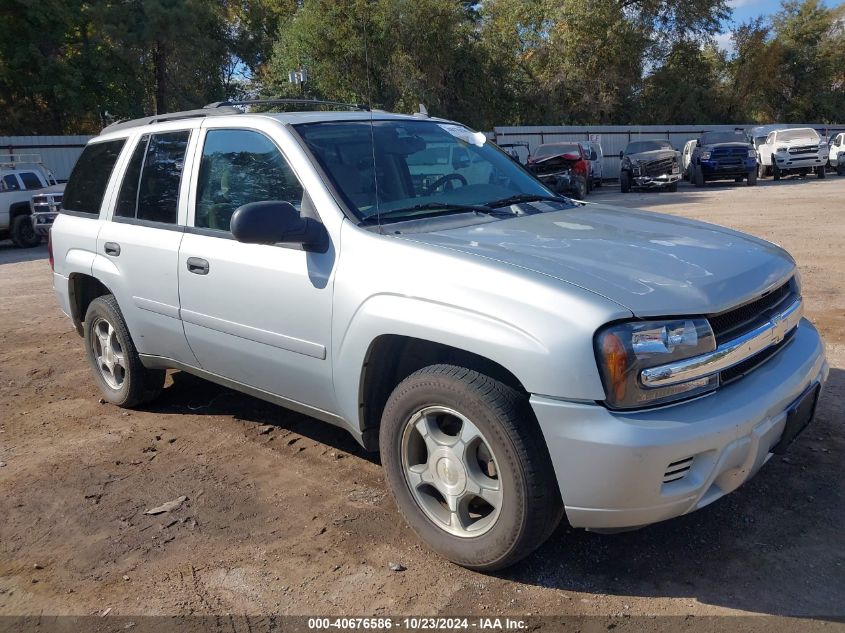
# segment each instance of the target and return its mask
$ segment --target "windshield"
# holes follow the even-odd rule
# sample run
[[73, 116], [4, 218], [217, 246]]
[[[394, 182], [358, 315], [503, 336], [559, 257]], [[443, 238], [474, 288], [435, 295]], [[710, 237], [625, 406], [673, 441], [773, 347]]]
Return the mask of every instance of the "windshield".
[[546, 144], [538, 147], [534, 154], [534, 158], [539, 158], [564, 154], [571, 154], [580, 155], [579, 146], [576, 144]]
[[702, 145], [706, 145], [736, 142], [747, 143], [747, 138], [743, 135], [733, 132], [706, 132], [701, 136]]
[[808, 128], [800, 128], [798, 129], [784, 130], [777, 132], [777, 140], [783, 141], [804, 140], [802, 139], [812, 140], [817, 142], [821, 139], [815, 130]]
[[449, 209], [449, 205], [478, 206], [519, 195], [552, 196], [551, 192], [506, 154], [480, 134], [462, 126], [431, 121], [399, 120], [359, 120], [302, 124], [294, 126], [356, 216], [362, 220], [397, 209]]
[[663, 140], [649, 140], [647, 141], [638, 141], [629, 143], [625, 151], [625, 154], [634, 154], [659, 150], [672, 150], [673, 148], [670, 142]]

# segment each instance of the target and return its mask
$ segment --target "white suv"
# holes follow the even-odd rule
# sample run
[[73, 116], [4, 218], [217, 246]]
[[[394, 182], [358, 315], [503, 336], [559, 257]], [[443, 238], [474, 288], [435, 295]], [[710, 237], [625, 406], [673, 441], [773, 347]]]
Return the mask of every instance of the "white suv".
[[793, 259], [777, 245], [726, 228], [648, 212], [579, 203], [557, 196], [482, 135], [452, 121], [359, 110], [247, 115], [227, 105], [114, 125], [89, 143], [73, 171], [50, 236], [56, 297], [82, 336], [96, 381], [109, 403], [139, 407], [162, 392], [165, 368], [180, 369], [347, 429], [366, 449], [379, 450], [389, 486], [407, 523], [434, 549], [461, 565], [482, 570], [501, 569], [528, 554], [550, 535], [564, 514], [573, 527], [612, 531], [653, 523], [700, 509], [740, 486], [807, 427], [828, 370], [819, 333], [803, 316], [801, 286]]

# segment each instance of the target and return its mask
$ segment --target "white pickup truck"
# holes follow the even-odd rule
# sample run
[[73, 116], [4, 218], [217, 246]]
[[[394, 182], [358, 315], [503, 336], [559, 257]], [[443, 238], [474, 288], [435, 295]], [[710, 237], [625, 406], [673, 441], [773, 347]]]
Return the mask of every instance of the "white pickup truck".
[[805, 175], [814, 171], [819, 179], [826, 178], [827, 150], [827, 144], [813, 128], [789, 128], [771, 131], [766, 137], [766, 141], [758, 146], [758, 160], [760, 175], [764, 177], [770, 175], [776, 180], [787, 174], [796, 174]]
[[39, 154], [2, 154], [0, 158], [0, 239], [11, 239], [16, 246], [23, 248], [33, 247], [41, 243], [41, 236], [35, 233], [31, 219], [31, 200], [33, 192], [57, 184], [52, 172], [42, 162]]
[[828, 152], [828, 162], [830, 166], [836, 170], [838, 175], [845, 175], [845, 131], [835, 135], [830, 142]]

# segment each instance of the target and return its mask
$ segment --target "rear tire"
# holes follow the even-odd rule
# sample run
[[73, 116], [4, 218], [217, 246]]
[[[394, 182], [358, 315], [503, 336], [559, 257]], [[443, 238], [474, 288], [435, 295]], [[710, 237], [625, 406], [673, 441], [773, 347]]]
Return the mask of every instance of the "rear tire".
[[[482, 572], [505, 568], [530, 554], [551, 535], [564, 513], [554, 472], [543, 437], [524, 394], [481, 373], [461, 367], [442, 364], [425, 367], [402, 381], [391, 394], [384, 411], [380, 429], [380, 453], [387, 480], [402, 515], [416, 534], [434, 550], [459, 565]], [[489, 503], [471, 491], [482, 490]]]
[[32, 225], [31, 215], [19, 215], [13, 218], [11, 225], [10, 237], [15, 246], [22, 248], [31, 248], [40, 244], [41, 238], [36, 234]]
[[97, 382], [104, 397], [108, 402], [124, 408], [131, 408], [150, 401], [157, 397], [162, 391], [165, 378], [165, 369], [147, 369], [143, 365], [132, 340], [115, 297], [111, 295], [103, 295], [93, 300], [87, 309], [84, 325], [84, 336], [87, 355]]

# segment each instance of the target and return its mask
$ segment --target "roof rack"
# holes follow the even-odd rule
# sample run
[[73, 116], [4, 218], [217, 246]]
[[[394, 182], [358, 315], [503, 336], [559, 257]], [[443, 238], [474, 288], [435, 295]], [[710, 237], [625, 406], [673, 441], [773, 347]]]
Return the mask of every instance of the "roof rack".
[[26, 154], [11, 153], [0, 154], [0, 167], [15, 169], [16, 166], [21, 165], [43, 164], [41, 155], [36, 153]]
[[222, 103], [220, 109], [209, 109], [205, 108], [178, 112], [155, 115], [136, 119], [121, 121], [112, 124], [105, 127], [101, 133], [113, 132], [118, 130], [168, 121], [192, 118], [224, 115], [231, 114], [242, 114], [241, 110], [233, 107], [224, 107], [228, 104]]
[[299, 105], [322, 106], [332, 106], [364, 111], [370, 111], [370, 107], [364, 104], [352, 104], [343, 102], [309, 99], [265, 99], [228, 101], [214, 102], [206, 105], [204, 109], [212, 109], [224, 107], [258, 105]]

